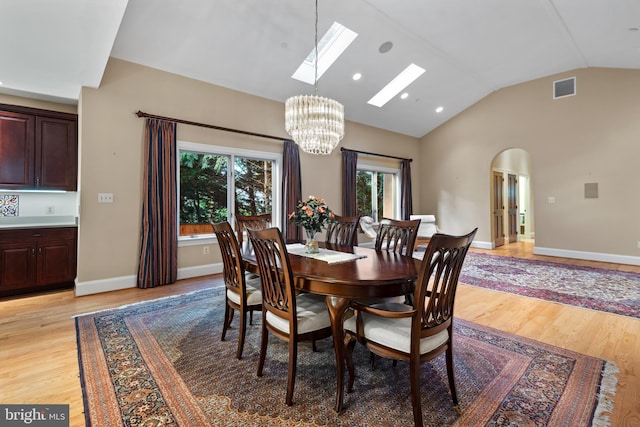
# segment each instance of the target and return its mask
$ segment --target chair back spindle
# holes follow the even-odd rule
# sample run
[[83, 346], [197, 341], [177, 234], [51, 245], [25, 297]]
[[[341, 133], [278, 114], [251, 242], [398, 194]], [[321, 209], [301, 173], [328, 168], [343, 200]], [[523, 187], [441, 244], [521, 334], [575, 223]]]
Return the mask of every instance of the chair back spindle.
[[414, 247], [420, 220], [409, 220], [405, 221], [395, 220], [384, 220], [380, 225], [376, 238], [375, 247], [376, 250], [382, 250], [410, 256], [413, 251]]
[[327, 228], [326, 243], [344, 246], [354, 246], [357, 242], [357, 232], [360, 220], [360, 216], [345, 217], [336, 215], [335, 218], [335, 222], [329, 224]]

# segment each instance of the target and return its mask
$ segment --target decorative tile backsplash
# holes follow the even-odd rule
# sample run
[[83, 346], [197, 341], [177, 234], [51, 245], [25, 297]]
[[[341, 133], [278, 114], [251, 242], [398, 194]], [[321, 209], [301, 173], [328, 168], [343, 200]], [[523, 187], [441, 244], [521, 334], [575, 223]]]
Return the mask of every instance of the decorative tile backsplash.
[[19, 196], [10, 194], [6, 195], [4, 194], [0, 194], [0, 217], [13, 217], [18, 216], [19, 202]]

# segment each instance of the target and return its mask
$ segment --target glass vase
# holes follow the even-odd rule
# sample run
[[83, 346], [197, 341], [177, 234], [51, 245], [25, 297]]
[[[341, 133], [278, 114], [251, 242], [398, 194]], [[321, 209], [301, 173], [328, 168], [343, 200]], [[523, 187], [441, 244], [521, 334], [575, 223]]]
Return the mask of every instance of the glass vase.
[[305, 252], [311, 254], [315, 253], [319, 253], [318, 241], [316, 240], [316, 236], [317, 232], [311, 229], [305, 229], [306, 242], [305, 245]]

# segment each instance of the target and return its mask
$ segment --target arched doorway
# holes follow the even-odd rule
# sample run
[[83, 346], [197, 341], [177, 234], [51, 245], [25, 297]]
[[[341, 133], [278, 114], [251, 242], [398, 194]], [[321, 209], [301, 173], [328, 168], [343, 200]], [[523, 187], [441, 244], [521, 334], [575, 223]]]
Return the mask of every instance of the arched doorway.
[[531, 161], [529, 153], [525, 150], [518, 148], [511, 148], [498, 153], [491, 162], [491, 192], [492, 240], [493, 248], [524, 239], [534, 239], [535, 235], [533, 216], [533, 203], [531, 187]]

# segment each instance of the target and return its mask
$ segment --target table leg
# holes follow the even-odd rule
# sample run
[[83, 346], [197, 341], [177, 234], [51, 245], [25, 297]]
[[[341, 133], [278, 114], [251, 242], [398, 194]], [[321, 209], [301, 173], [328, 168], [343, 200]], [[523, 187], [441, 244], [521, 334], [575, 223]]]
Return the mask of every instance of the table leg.
[[326, 303], [329, 310], [331, 322], [336, 360], [336, 371], [337, 385], [335, 411], [340, 414], [343, 410], [344, 371], [345, 362], [344, 333], [343, 327], [344, 315], [351, 302], [349, 298], [345, 298], [332, 296], [326, 296]]

